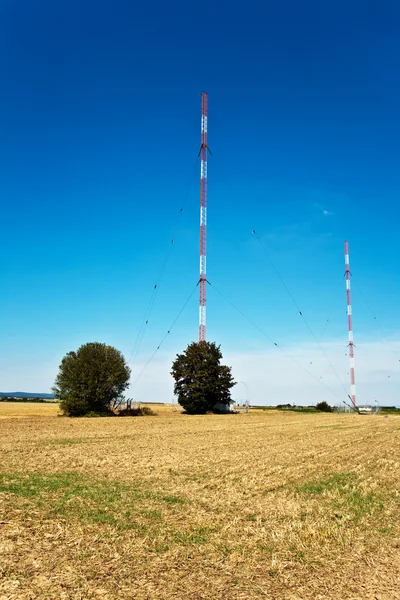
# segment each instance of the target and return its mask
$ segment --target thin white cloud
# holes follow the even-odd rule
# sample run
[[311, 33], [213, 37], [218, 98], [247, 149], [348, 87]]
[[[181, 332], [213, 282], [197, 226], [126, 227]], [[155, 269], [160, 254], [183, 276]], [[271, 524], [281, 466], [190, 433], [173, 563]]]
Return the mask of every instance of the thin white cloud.
[[325, 216], [333, 216], [334, 214], [334, 212], [330, 210], [327, 209], [325, 204], [321, 204], [320, 202], [315, 202], [314, 204], [314, 208], [316, 209]]

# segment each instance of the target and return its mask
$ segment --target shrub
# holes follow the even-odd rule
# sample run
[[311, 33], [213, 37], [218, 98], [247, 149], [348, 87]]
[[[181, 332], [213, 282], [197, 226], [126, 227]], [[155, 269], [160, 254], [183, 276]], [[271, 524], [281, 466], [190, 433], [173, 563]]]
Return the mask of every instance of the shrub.
[[325, 412], [333, 412], [333, 410], [331, 406], [325, 401], [323, 401], [318, 403], [317, 403], [315, 407], [318, 411]]
[[119, 411], [118, 411], [117, 415], [120, 416], [157, 416], [157, 412], [156, 414], [150, 407], [144, 406], [138, 406], [140, 407], [132, 408], [126, 408]]

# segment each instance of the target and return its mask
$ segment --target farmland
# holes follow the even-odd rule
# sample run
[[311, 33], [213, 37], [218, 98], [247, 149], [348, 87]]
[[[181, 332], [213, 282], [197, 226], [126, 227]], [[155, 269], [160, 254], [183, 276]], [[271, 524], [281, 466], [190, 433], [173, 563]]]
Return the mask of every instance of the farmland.
[[98, 598], [173, 599], [333, 599], [392, 600], [400, 597], [400, 417], [392, 417], [259, 411], [229, 416], [188, 416], [173, 412], [171, 407], [157, 406], [158, 417], [70, 419], [57, 416], [57, 404], [0, 404], [0, 600], [56, 598], [73, 600]]

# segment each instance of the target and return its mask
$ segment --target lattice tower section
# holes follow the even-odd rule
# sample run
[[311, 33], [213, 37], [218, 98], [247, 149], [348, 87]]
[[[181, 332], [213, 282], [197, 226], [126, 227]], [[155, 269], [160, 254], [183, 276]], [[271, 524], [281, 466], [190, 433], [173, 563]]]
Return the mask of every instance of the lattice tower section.
[[346, 285], [347, 307], [348, 333], [349, 347], [350, 369], [350, 395], [353, 408], [356, 408], [356, 398], [355, 375], [354, 352], [354, 338], [353, 333], [352, 312], [351, 289], [351, 285], [350, 280], [351, 276], [349, 258], [349, 252], [348, 243], [346, 240], [344, 244], [345, 262], [345, 273]]
[[199, 283], [200, 287], [199, 310], [199, 341], [206, 341], [206, 287], [207, 283], [206, 272], [207, 228], [207, 176], [208, 142], [208, 94], [203, 91], [202, 96], [201, 123], [201, 136], [200, 159], [200, 278]]

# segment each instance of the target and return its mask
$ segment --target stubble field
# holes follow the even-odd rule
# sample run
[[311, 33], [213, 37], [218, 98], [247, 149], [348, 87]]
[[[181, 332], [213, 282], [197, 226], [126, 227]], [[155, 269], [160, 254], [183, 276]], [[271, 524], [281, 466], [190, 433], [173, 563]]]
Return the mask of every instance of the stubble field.
[[0, 599], [192, 599], [291, 599], [392, 600], [400, 598], [400, 417], [264, 412], [224, 416], [185, 416], [157, 406], [158, 417], [70, 419], [57, 417], [57, 405], [0, 404], [0, 501]]

